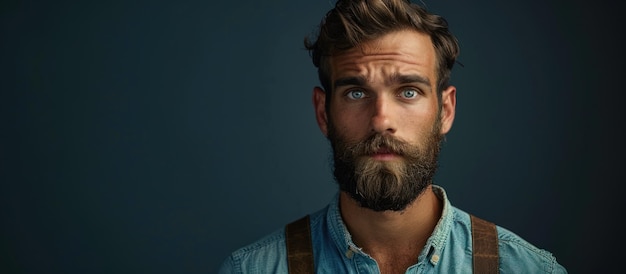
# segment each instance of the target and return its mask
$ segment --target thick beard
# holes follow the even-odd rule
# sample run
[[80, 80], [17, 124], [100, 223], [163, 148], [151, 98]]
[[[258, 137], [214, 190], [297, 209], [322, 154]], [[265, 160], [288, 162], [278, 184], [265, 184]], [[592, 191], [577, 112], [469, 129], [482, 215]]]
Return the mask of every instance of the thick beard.
[[[424, 141], [419, 145], [412, 145], [389, 135], [374, 134], [364, 140], [355, 142], [349, 142], [339, 136], [333, 125], [329, 123], [329, 131], [328, 136], [333, 150], [334, 176], [341, 190], [347, 193], [363, 207], [376, 211], [403, 211], [410, 204], [431, 184], [437, 168], [438, 156], [440, 151], [442, 136], [440, 132], [441, 123], [439, 118], [433, 126], [432, 131], [428, 133]], [[402, 158], [396, 161], [378, 161], [369, 157], [382, 147], [385, 147]]]

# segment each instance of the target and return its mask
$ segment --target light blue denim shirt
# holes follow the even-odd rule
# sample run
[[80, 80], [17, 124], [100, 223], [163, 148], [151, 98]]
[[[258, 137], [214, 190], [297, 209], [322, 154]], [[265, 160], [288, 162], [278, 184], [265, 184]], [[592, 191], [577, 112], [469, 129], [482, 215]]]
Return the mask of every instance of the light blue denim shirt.
[[[418, 258], [416, 264], [408, 268], [406, 273], [472, 273], [472, 242], [469, 214], [450, 205], [443, 187], [433, 186], [434, 191], [444, 204], [441, 218]], [[338, 194], [327, 207], [310, 215], [310, 221], [316, 273], [380, 273], [379, 268], [375, 260], [352, 242], [351, 236], [343, 222], [339, 210]], [[259, 240], [232, 253], [223, 263], [219, 271], [220, 274], [231, 273], [288, 273], [284, 227]], [[497, 230], [499, 239], [499, 263], [500, 273], [567, 273], [566, 269], [558, 263], [552, 254], [536, 247], [510, 231], [498, 226]]]

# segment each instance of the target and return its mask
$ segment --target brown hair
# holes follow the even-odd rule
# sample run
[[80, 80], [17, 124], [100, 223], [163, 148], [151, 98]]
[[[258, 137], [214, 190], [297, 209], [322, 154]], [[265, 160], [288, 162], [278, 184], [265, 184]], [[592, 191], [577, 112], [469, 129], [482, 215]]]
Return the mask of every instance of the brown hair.
[[447, 22], [443, 17], [429, 13], [422, 7], [407, 0], [338, 0], [333, 9], [329, 11], [320, 23], [318, 37], [314, 42], [305, 37], [305, 47], [309, 50], [313, 63], [318, 69], [318, 76], [321, 84], [326, 91], [327, 101], [328, 104], [332, 87], [330, 80], [330, 67], [328, 58], [339, 52], [350, 49], [360, 44], [380, 37], [391, 32], [406, 29], [411, 29], [430, 35], [437, 57], [437, 84], [438, 94], [449, 85], [450, 74], [459, 52], [459, 46], [456, 38], [449, 32]]

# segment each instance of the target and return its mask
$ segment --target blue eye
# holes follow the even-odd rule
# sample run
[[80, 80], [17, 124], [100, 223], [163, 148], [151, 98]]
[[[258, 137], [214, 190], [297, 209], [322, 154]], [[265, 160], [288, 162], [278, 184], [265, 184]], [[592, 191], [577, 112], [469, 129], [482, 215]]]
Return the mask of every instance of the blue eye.
[[401, 96], [405, 98], [413, 98], [417, 96], [417, 91], [412, 89], [408, 89], [401, 92]]
[[365, 95], [363, 91], [359, 90], [354, 90], [347, 93], [347, 96], [352, 99], [361, 99], [366, 96]]

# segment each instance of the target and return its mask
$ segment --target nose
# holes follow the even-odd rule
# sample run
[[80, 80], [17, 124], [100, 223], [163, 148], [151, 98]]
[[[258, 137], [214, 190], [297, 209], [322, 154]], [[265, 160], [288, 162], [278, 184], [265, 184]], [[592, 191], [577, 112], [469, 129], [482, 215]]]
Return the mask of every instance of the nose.
[[394, 134], [397, 130], [393, 116], [393, 105], [392, 100], [383, 96], [379, 96], [373, 103], [372, 109], [371, 126], [371, 130], [376, 133], [381, 134]]

